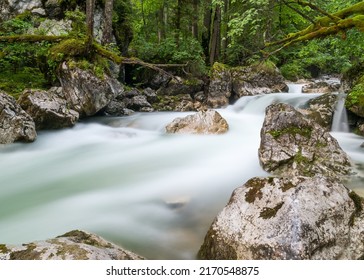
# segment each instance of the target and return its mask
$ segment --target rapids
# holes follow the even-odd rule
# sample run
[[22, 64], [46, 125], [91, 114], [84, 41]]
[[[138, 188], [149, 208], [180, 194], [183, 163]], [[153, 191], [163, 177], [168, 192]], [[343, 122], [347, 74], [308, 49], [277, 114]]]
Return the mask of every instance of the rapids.
[[[212, 220], [228, 201], [232, 191], [253, 177], [268, 175], [260, 167], [257, 154], [260, 140], [260, 131], [264, 117], [265, 107], [274, 102], [284, 102], [297, 106], [303, 106], [311, 98], [319, 94], [303, 94], [292, 92], [240, 98], [234, 105], [217, 111], [229, 122], [229, 132], [223, 135], [167, 135], [164, 131], [165, 125], [174, 119], [191, 113], [162, 112], [158, 113], [138, 113], [128, 117], [98, 117], [85, 120], [71, 129], [40, 132], [36, 142], [29, 144], [0, 145], [0, 243], [17, 244], [50, 238], [74, 229], [86, 230], [97, 234], [125, 248], [133, 251], [149, 259], [194, 259]], [[332, 133], [355, 162], [364, 164], [364, 154], [360, 148], [363, 138], [346, 132]]]

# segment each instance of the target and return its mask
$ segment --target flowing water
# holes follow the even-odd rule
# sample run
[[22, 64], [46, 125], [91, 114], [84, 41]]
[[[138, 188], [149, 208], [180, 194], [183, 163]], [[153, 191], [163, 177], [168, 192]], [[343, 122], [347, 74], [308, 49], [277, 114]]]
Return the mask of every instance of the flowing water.
[[[166, 124], [176, 118], [191, 113], [140, 113], [127, 117], [107, 117], [93, 118], [77, 124], [74, 128], [40, 133], [36, 142], [29, 144], [0, 145], [0, 243], [17, 244], [54, 237], [74, 229], [81, 229], [96, 233], [113, 242], [151, 259], [194, 259], [196, 254], [211, 223], [218, 212], [226, 205], [233, 190], [243, 184], [252, 177], [268, 175], [260, 167], [258, 160], [259, 135], [266, 106], [275, 102], [284, 102], [300, 107], [318, 94], [280, 93], [261, 96], [243, 97], [230, 107], [218, 110], [231, 126], [229, 132], [223, 135], [168, 135], [163, 131]], [[349, 133], [334, 132], [341, 144], [357, 163], [364, 163], [364, 157], [360, 145], [364, 139]]]

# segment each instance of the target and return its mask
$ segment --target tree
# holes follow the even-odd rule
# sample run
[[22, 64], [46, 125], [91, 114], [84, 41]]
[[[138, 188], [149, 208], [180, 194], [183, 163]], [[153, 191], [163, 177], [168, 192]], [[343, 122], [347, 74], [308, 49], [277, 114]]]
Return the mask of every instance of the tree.
[[105, 0], [104, 15], [104, 23], [103, 34], [102, 43], [103, 45], [111, 43], [112, 39], [112, 30], [113, 30], [112, 26], [113, 12], [113, 8], [114, 0]]

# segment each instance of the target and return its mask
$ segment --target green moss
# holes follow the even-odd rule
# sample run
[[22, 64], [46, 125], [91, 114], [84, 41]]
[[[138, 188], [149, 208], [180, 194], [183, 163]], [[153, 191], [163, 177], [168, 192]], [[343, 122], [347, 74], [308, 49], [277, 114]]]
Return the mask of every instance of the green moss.
[[10, 253], [10, 260], [40, 260], [42, 252], [39, 252], [35, 250], [36, 246], [34, 243], [29, 243], [31, 244], [27, 244], [27, 249], [19, 251], [14, 251]]
[[294, 161], [297, 163], [301, 164], [301, 163], [303, 164], [311, 162], [309, 159], [302, 155], [302, 151], [300, 150], [299, 150], [294, 157]]
[[251, 179], [245, 184], [247, 188], [249, 188], [245, 196], [245, 200], [249, 203], [254, 203], [254, 202], [257, 198], [260, 199], [262, 198], [263, 194], [261, 190], [263, 189], [265, 185], [264, 183], [261, 179], [257, 178], [252, 178], [254, 179]]
[[94, 238], [94, 236], [85, 232], [78, 230], [74, 230], [57, 237], [58, 238], [62, 237], [66, 237], [73, 241], [73, 242], [86, 244], [89, 245], [102, 248], [110, 248], [112, 247], [110, 243], [104, 244], [100, 244], [100, 242], [99, 240]]
[[305, 128], [300, 128], [295, 126], [291, 126], [280, 130], [275, 130], [267, 131], [267, 133], [269, 133], [271, 135], [276, 139], [285, 134], [288, 134], [293, 135], [298, 134], [303, 136], [307, 138], [311, 138], [312, 128], [307, 127]]
[[28, 88], [39, 89], [46, 89], [49, 87], [45, 79], [43, 74], [36, 68], [24, 67], [15, 72], [9, 70], [5, 71], [0, 71], [0, 90], [4, 91], [15, 98], [18, 98], [21, 93], [22, 93], [24, 89]]
[[348, 94], [346, 100], [345, 105], [347, 109], [352, 110], [352, 107], [355, 106], [357, 107], [364, 112], [364, 76], [362, 76], [357, 83]]
[[269, 219], [276, 216], [277, 213], [282, 206], [283, 206], [284, 202], [282, 202], [273, 207], [274, 208], [264, 207], [263, 209], [260, 213], [260, 216], [258, 217], [265, 219]]
[[10, 251], [5, 244], [0, 244], [0, 253], [8, 253]]
[[355, 218], [359, 216], [363, 209], [363, 198], [361, 197], [353, 191], [352, 190], [349, 194], [349, 196], [352, 200], [354, 204], [355, 208], [355, 210], [352, 214], [349, 220], [349, 226], [353, 226], [355, 222]]
[[52, 47], [49, 52], [49, 57], [50, 59], [55, 61], [59, 61], [59, 62], [64, 60], [67, 58], [80, 56], [85, 56], [87, 52], [85, 40], [73, 39], [67, 39]]

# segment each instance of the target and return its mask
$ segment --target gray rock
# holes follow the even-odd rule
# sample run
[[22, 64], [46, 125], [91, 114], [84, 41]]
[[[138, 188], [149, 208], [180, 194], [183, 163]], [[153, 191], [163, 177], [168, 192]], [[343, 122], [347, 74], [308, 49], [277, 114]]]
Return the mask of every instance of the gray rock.
[[43, 8], [41, 0], [1, 0], [0, 3], [0, 22], [3, 21], [7, 20], [17, 15], [25, 12], [26, 11], [38, 10], [39, 8]]
[[170, 81], [167, 86], [159, 88], [157, 91], [157, 95], [161, 96], [168, 95], [172, 95], [174, 96], [184, 94], [192, 96], [194, 94], [198, 92], [203, 90], [204, 85], [203, 81], [195, 78], [185, 79], [184, 79], [180, 77], [176, 77]]
[[6, 144], [16, 142], [16, 141], [31, 142], [35, 140], [37, 136], [33, 119], [17, 104], [14, 98], [0, 91], [0, 144]]
[[72, 127], [77, 122], [79, 115], [75, 110], [70, 109], [62, 93], [62, 88], [53, 88], [49, 91], [35, 90], [25, 90], [19, 98], [18, 103], [33, 119], [36, 125], [36, 130], [49, 129], [57, 129], [67, 127]]
[[228, 128], [228, 124], [225, 119], [221, 117], [219, 113], [213, 110], [208, 110], [206, 111], [201, 111], [193, 115], [189, 115], [183, 118], [177, 118], [170, 123], [166, 127], [166, 132], [169, 133], [192, 134], [221, 134], [227, 132]]
[[18, 246], [1, 245], [0, 254], [0, 260], [142, 260], [143, 258], [133, 253], [123, 249], [107, 241], [96, 235], [82, 231], [75, 230], [55, 238], [43, 241], [38, 241]]
[[81, 117], [92, 116], [108, 105], [123, 89], [121, 85], [117, 80], [105, 75], [102, 79], [96, 76], [88, 70], [83, 70], [76, 67], [70, 67], [65, 61], [61, 66], [58, 75], [62, 86], [64, 94], [71, 108], [78, 112]]
[[305, 93], [331, 93], [336, 92], [338, 91], [340, 87], [340, 83], [330, 83], [326, 81], [322, 81], [318, 80], [320, 81], [312, 82], [303, 86], [302, 88], [302, 92]]
[[35, 28], [31, 28], [26, 32], [29, 34], [40, 34], [50, 36], [56, 36], [67, 35], [72, 29], [72, 22], [69, 20], [63, 20], [45, 19], [45, 20], [41, 22], [39, 26]]
[[312, 99], [308, 103], [308, 108], [304, 111], [300, 111], [328, 130], [330, 130], [332, 124], [333, 116], [337, 102], [337, 94], [328, 93]]
[[207, 105], [213, 108], [226, 107], [229, 103], [229, 99], [232, 93], [232, 86], [231, 79], [232, 81], [231, 73], [231, 69], [220, 63], [215, 63], [211, 70], [211, 79], [209, 84], [208, 89]]
[[58, 0], [46, 0], [44, 7], [45, 7], [45, 12], [46, 10], [47, 15], [50, 19], [59, 18], [61, 17], [63, 12], [61, 7], [60, 6], [60, 1]]
[[362, 209], [363, 205], [362, 199], [354, 193], [349, 191], [344, 185], [330, 178], [320, 176], [311, 178], [303, 177], [281, 178], [252, 178], [243, 186], [234, 191], [227, 206], [222, 210], [213, 222], [198, 253], [199, 259], [230, 259], [279, 260], [294, 259], [298, 260], [309, 259], [360, 259], [364, 253], [364, 217]]
[[129, 100], [127, 104], [127, 108], [138, 111], [145, 107], [151, 108], [152, 107], [150, 103], [148, 102], [146, 97], [142, 95], [139, 95], [135, 96], [130, 99]]
[[145, 88], [142, 93], [147, 99], [148, 102], [151, 103], [156, 102], [158, 99], [158, 95], [157, 97], [156, 91], [155, 91], [152, 89], [148, 87], [149, 88]]
[[329, 133], [329, 132], [313, 121], [299, 112], [291, 106], [286, 104], [274, 104], [267, 107], [266, 111], [266, 115], [261, 132], [261, 141], [259, 149], [259, 159], [264, 170], [280, 176], [313, 176], [316, 174], [322, 174], [329, 177], [347, 175], [351, 173], [351, 165], [349, 159], [336, 140]]

